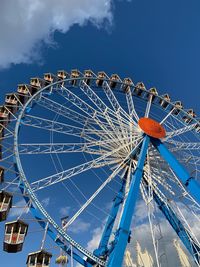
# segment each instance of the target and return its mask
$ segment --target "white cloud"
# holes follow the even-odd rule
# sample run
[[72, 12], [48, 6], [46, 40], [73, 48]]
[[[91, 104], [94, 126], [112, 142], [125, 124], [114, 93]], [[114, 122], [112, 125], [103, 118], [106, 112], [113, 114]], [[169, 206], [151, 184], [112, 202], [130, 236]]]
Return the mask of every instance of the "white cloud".
[[20, 200], [13, 205], [14, 206], [10, 211], [9, 215], [12, 219], [13, 217], [17, 218], [19, 216], [20, 216], [24, 213], [28, 212], [28, 209], [26, 205], [27, 205], [24, 199], [23, 199], [21, 200]]
[[53, 34], [57, 31], [65, 33], [69, 30], [72, 25], [77, 24], [81, 26], [85, 25], [88, 21], [97, 27], [100, 27], [106, 23], [111, 25], [112, 19], [112, 11], [111, 13], [112, 0], [8, 0], [0, 0], [0, 7], [0, 68], [9, 67], [12, 63], [16, 64], [21, 63], [29, 63], [36, 60], [40, 60], [40, 49], [43, 44], [54, 45]]
[[87, 249], [92, 252], [98, 247], [102, 234], [103, 230], [103, 225], [102, 227], [98, 227], [93, 230], [92, 232], [92, 236], [91, 240], [87, 243]]
[[47, 207], [48, 206], [50, 202], [50, 198], [48, 197], [46, 198], [44, 198], [41, 202], [44, 207]]
[[[155, 222], [156, 224], [156, 236], [159, 240], [158, 245], [159, 243], [159, 255], [163, 255], [160, 259], [162, 267], [173, 266], [180, 266], [179, 258], [175, 249], [173, 245], [173, 239], [178, 238], [175, 232], [165, 218], [162, 216], [160, 211], [157, 211], [155, 214], [157, 218]], [[155, 256], [153, 248], [152, 241], [149, 224], [145, 217], [147, 216], [146, 212], [146, 208], [144, 202], [139, 201], [136, 211], [135, 218], [134, 216], [135, 221], [132, 226], [132, 237], [131, 242], [128, 246], [128, 248], [131, 252], [132, 256], [135, 261], [136, 257], [135, 249], [136, 241], [140, 241], [139, 242], [142, 248], [142, 250], [147, 249], [154, 259], [155, 263]], [[197, 220], [192, 216], [190, 211], [186, 209], [182, 203], [177, 203], [181, 209], [188, 223], [195, 234], [198, 240], [200, 236], [200, 229], [198, 226]], [[191, 262], [191, 266], [195, 266], [194, 265], [193, 261], [190, 255], [185, 248], [181, 241], [180, 242], [181, 246], [188, 256]], [[161, 228], [158, 227], [158, 222], [159, 224]]]
[[[138, 240], [143, 250], [147, 249], [148, 251], [154, 259], [155, 264], [155, 256], [153, 248], [152, 239], [149, 225], [147, 217], [147, 208], [143, 200], [140, 200], [137, 204], [132, 226], [132, 238], [130, 243], [127, 247], [130, 251], [132, 255], [134, 261], [136, 261], [136, 254], [135, 250], [136, 242]], [[162, 267], [173, 266], [179, 266], [180, 264], [178, 256], [176, 251], [173, 245], [173, 239], [178, 237], [177, 236], [165, 218], [162, 216], [160, 211], [158, 211], [154, 214], [159, 218], [155, 221], [161, 225], [161, 234], [157, 224], [156, 231], [156, 237], [159, 238], [159, 255], [164, 255], [160, 259]], [[100, 239], [102, 235], [103, 227], [105, 225], [105, 221], [101, 227], [95, 228], [91, 233], [92, 235], [90, 240], [87, 244], [87, 250], [92, 251], [98, 247]], [[191, 215], [191, 213], [186, 210], [184, 206], [179, 203], [182, 208], [182, 210], [188, 222], [192, 228], [198, 238], [200, 234], [199, 227], [197, 230], [197, 224], [193, 221], [197, 222]], [[184, 246], [180, 243], [183, 249], [187, 254], [191, 261], [191, 256], [187, 252]], [[117, 217], [117, 224], [119, 220]]]
[[[87, 249], [92, 252], [93, 251], [98, 247], [100, 241], [105, 225], [107, 218], [103, 221], [102, 226], [95, 228], [92, 232], [92, 236], [90, 240], [87, 244]], [[143, 200], [139, 201], [136, 207], [135, 217], [136, 221], [137, 224], [141, 223], [146, 217], [146, 211], [147, 209], [145, 204]], [[120, 217], [120, 212], [119, 212], [117, 217], [113, 228], [113, 232], [115, 231], [118, 226]], [[112, 203], [109, 203], [105, 206], [110, 210]], [[112, 233], [110, 241], [113, 240], [114, 236]], [[148, 225], [145, 226], [148, 227]], [[142, 225], [144, 225], [143, 223]]]
[[78, 234], [88, 231], [91, 225], [90, 223], [86, 222], [81, 219], [77, 219], [71, 226], [70, 224], [68, 231], [75, 234]]
[[[11, 210], [10, 211], [9, 216], [12, 218], [16, 218], [21, 215], [29, 212], [29, 207], [28, 209], [27, 204], [24, 199], [22, 199], [13, 204], [13, 206]], [[50, 202], [50, 198], [48, 197], [41, 200], [42, 205], [46, 208], [49, 204]]]
[[146, 219], [147, 219], [147, 207], [144, 201], [143, 200], [139, 200], [141, 201], [138, 201], [135, 212], [134, 217], [136, 221], [137, 224], [140, 223]]

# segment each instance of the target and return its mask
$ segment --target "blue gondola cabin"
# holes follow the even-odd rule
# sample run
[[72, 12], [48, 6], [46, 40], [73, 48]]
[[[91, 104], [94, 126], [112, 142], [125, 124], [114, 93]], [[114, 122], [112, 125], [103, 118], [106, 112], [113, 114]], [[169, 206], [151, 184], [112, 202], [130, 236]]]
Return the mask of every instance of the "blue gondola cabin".
[[43, 250], [37, 252], [31, 253], [28, 255], [26, 265], [27, 263], [27, 267], [48, 267], [50, 266], [50, 262], [52, 255], [52, 254]]
[[12, 198], [13, 198], [12, 194], [9, 193], [5, 191], [0, 191], [0, 221], [2, 221], [6, 220], [9, 212], [12, 206]]
[[19, 252], [22, 250], [24, 241], [27, 234], [28, 228], [28, 224], [20, 220], [15, 221], [11, 222], [5, 224], [5, 233], [3, 250], [9, 253], [14, 253]]

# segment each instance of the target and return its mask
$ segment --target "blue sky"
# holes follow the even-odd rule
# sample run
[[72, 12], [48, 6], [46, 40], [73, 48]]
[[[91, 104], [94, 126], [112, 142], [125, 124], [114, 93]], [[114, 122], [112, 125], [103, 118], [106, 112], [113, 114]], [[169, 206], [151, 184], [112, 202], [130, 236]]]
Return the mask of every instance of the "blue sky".
[[[16, 86], [20, 83], [29, 82], [29, 78], [37, 75], [41, 76], [45, 72], [55, 72], [59, 69], [65, 69], [69, 71], [75, 67], [81, 70], [91, 69], [95, 72], [103, 70], [109, 74], [116, 73], [121, 77], [131, 77], [135, 82], [143, 81], [147, 88], [156, 87], [160, 94], [168, 93], [174, 101], [181, 100], [185, 108], [194, 108], [198, 116], [200, 112], [199, 101], [200, 93], [199, 89], [200, 77], [199, 73], [200, 67], [200, 33], [199, 29], [200, 21], [199, 11], [200, 4], [198, 0], [187, 1], [187, 0], [168, 1], [154, 0], [107, 1], [103, 0], [89, 1], [82, 1], [89, 3], [91, 7], [87, 13], [81, 1], [73, 1], [51, 0], [52, 6], [42, 13], [43, 18], [37, 18], [39, 12], [33, 14], [32, 27], [25, 27], [26, 18], [22, 24], [16, 22], [20, 19], [16, 10], [21, 10], [21, 16], [26, 16], [20, 6], [20, 1], [10, 1], [2, 0], [0, 4], [0, 99], [2, 103], [6, 93], [16, 90]], [[3, 267], [14, 267], [23, 266], [27, 254], [30, 250], [30, 243], [24, 252], [18, 255], [10, 256], [0, 252]], [[52, 24], [52, 20], [60, 20], [52, 10], [57, 3], [64, 9], [57, 13], [63, 16], [61, 22]], [[52, 200], [48, 203], [48, 193], [44, 193], [43, 199], [50, 205]], [[2, 233], [4, 227], [1, 223], [0, 228]], [[28, 0], [28, 5], [35, 1]], [[82, 226], [88, 230], [89, 225]], [[94, 6], [100, 3], [98, 8]], [[63, 209], [69, 207], [63, 205]], [[81, 10], [85, 12], [76, 12]]]

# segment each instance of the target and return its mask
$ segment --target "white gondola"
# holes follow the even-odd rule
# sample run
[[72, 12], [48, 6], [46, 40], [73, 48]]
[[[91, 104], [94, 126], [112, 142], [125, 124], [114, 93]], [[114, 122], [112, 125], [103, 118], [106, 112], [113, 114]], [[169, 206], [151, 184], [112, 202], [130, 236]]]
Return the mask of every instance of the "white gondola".
[[110, 80], [109, 84], [110, 88], [114, 89], [116, 86], [118, 81], [119, 83], [121, 81], [120, 77], [116, 74], [112, 74], [110, 78]]
[[17, 88], [18, 96], [21, 103], [24, 104], [26, 103], [32, 94], [32, 87], [30, 85], [24, 84], [19, 84]]
[[12, 207], [12, 198], [13, 198], [12, 194], [9, 193], [5, 191], [0, 191], [0, 221], [2, 221], [6, 220], [9, 212]]
[[30, 84], [32, 87], [32, 94], [34, 94], [43, 87], [45, 87], [46, 83], [47, 82], [43, 79], [36, 77], [30, 79]]
[[193, 109], [189, 109], [187, 112], [187, 114], [190, 116], [185, 115], [185, 117], [184, 115], [182, 119], [183, 119], [185, 123], [189, 123], [193, 120], [191, 119], [196, 117], [195, 111], [194, 113]]
[[57, 73], [57, 77], [61, 80], [69, 78], [70, 75], [64, 70], [59, 70]]
[[50, 266], [50, 262], [51, 260], [52, 254], [44, 250], [40, 250], [42, 251], [39, 251], [28, 254], [27, 261], [26, 260], [27, 267], [48, 267]]
[[134, 93], [138, 96], [141, 96], [144, 90], [146, 89], [144, 83], [142, 82], [138, 82], [135, 87], [134, 89]]
[[171, 108], [174, 109], [173, 112], [174, 115], [178, 115], [183, 108], [182, 102], [180, 101], [176, 101], [175, 104], [175, 108]]
[[27, 224], [21, 220], [16, 220], [18, 221], [9, 222], [5, 224], [5, 234], [4, 241], [3, 250], [9, 253], [16, 253], [22, 250], [24, 241], [27, 234], [28, 228], [28, 224]]
[[160, 106], [164, 109], [166, 109], [168, 106], [170, 102], [170, 100], [171, 100], [169, 95], [167, 94], [160, 96], [162, 97], [159, 102]]
[[84, 79], [85, 83], [89, 85], [91, 81], [91, 78], [94, 76], [92, 71], [90, 70], [85, 70], [84, 72], [84, 76], [85, 78]]
[[[71, 73], [70, 77], [72, 80], [71, 81], [71, 85], [75, 86], [77, 83], [79, 81], [75, 79], [78, 78], [80, 77], [80, 71], [77, 69], [75, 69], [71, 71]], [[72, 78], [76, 78], [74, 79]]]
[[10, 94], [6, 94], [5, 101], [5, 106], [10, 110], [12, 114], [14, 114], [18, 111], [19, 105], [19, 100], [16, 94], [17, 93], [8, 93]]
[[[57, 71], [57, 76], [59, 80], [63, 80], [69, 78], [70, 77], [69, 73], [68, 73], [64, 70], [61, 70]], [[60, 83], [61, 86], [65, 85], [64, 84], [64, 82]]]
[[152, 103], [155, 99], [157, 95], [158, 97], [158, 93], [156, 88], [155, 87], [151, 87], [153, 88], [150, 88], [148, 93], [147, 94], [148, 98], [150, 95], [152, 98]]
[[[51, 73], [45, 73], [44, 75], [44, 79], [46, 83], [45, 86], [51, 85], [50, 84], [55, 82], [59, 80], [59, 78], [55, 75]], [[52, 92], [53, 88], [53, 86], [49, 86], [51, 87], [48, 87], [47, 91], [49, 92], [47, 93]]]
[[105, 79], [108, 79], [108, 77], [106, 73], [102, 71], [100, 72], [98, 72], [96, 83], [97, 86], [101, 87]]
[[56, 82], [58, 79], [59, 78], [55, 75], [51, 73], [44, 73], [44, 80], [46, 81], [46, 85], [50, 84], [51, 83]]
[[123, 81], [123, 83], [121, 87], [124, 92], [127, 92], [128, 88], [131, 88], [129, 87], [133, 86], [133, 81], [129, 78], [125, 78]]

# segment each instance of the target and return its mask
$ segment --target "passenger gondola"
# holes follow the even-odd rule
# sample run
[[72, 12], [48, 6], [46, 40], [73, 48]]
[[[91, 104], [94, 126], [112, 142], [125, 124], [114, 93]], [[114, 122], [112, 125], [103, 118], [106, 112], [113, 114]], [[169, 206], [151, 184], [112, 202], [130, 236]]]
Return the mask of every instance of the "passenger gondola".
[[12, 201], [13, 195], [8, 192], [4, 191], [0, 191], [0, 222], [6, 220], [9, 212], [12, 207]]
[[50, 262], [52, 255], [52, 254], [44, 250], [40, 250], [42, 251], [39, 251], [28, 254], [27, 261], [26, 260], [27, 267], [48, 267], [50, 266]]
[[18, 221], [9, 222], [5, 224], [5, 235], [4, 239], [3, 250], [9, 253], [16, 253], [22, 250], [26, 235], [27, 235], [28, 228], [28, 224], [27, 224], [21, 220], [16, 220]]

